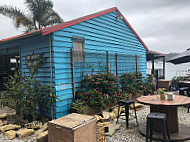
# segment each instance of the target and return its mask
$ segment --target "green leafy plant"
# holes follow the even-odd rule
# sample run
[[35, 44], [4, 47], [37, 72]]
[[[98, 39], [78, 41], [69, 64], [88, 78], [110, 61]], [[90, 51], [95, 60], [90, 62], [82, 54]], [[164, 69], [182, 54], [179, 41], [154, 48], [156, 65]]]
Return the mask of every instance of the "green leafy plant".
[[82, 80], [81, 81], [81, 90], [78, 90], [76, 94], [77, 98], [81, 100], [85, 105], [92, 106], [96, 106], [104, 109], [111, 106], [115, 104], [121, 99], [125, 97], [126, 93], [122, 92], [121, 89], [118, 84], [118, 77], [111, 73], [107, 73], [97, 72], [99, 73], [86, 74]]
[[25, 12], [21, 10], [16, 7], [10, 6], [0, 6], [0, 14], [1, 14], [10, 18], [14, 21], [16, 29], [22, 26], [26, 27], [26, 31], [24, 32], [29, 32], [35, 30], [41, 29], [55, 24], [63, 22], [63, 21], [60, 17], [53, 9], [53, 2], [49, 0], [25, 0], [26, 7], [27, 9], [27, 13], [23, 13]]
[[142, 85], [142, 90], [144, 93], [143, 92], [144, 95], [153, 94], [154, 93], [155, 85], [154, 86], [151, 82], [145, 81], [143, 87]]
[[152, 94], [155, 93], [153, 92], [157, 90], [155, 90], [156, 86], [155, 81], [152, 75], [147, 75], [147, 78], [145, 80], [144, 85], [146, 89], [144, 91], [144, 95]]
[[85, 107], [84, 103], [80, 100], [75, 100], [75, 102], [73, 102], [72, 107], [75, 111], [76, 109], [76, 112], [81, 114], [85, 114]]
[[161, 94], [165, 94], [165, 90], [167, 89], [164, 88], [158, 88], [157, 92]]
[[143, 94], [144, 84], [145, 79], [144, 78], [142, 74], [143, 73], [137, 72], [129, 72], [131, 73], [126, 73], [121, 76], [120, 82], [122, 86], [123, 90], [124, 90], [127, 92], [125, 93], [132, 94], [133, 98], [135, 96], [137, 96], [137, 94]]
[[4, 106], [8, 106], [14, 109], [16, 109], [17, 114], [21, 114], [21, 117], [25, 117], [30, 118], [31, 115], [33, 120], [37, 118], [36, 114], [37, 110], [39, 114], [43, 114], [44, 110], [44, 107], [48, 109], [49, 105], [51, 108], [52, 120], [53, 118], [53, 111], [55, 100], [56, 99], [58, 99], [51, 85], [44, 85], [42, 84], [36, 79], [35, 74], [42, 64], [42, 61], [41, 64], [36, 64], [36, 66], [31, 68], [27, 65], [29, 72], [27, 75], [25, 72], [21, 74], [21, 73], [22, 72], [18, 71], [12, 76], [10, 76], [10, 78], [7, 83], [5, 83], [6, 90], [1, 100], [1, 104]]

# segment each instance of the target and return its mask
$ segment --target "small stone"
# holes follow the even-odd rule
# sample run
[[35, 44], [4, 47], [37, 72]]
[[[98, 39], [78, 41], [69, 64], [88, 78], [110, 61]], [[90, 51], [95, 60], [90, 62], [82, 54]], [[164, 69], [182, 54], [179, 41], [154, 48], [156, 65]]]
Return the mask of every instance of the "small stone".
[[7, 116], [11, 116], [16, 115], [16, 112], [11, 112], [13, 113], [7, 113]]
[[108, 113], [110, 117], [111, 120], [114, 120], [116, 117], [114, 112], [109, 112], [111, 113]]
[[42, 126], [39, 124], [35, 124], [37, 125], [32, 125], [31, 128], [35, 130], [38, 129], [40, 129]]
[[108, 112], [104, 111], [102, 111], [103, 118], [105, 119], [109, 119], [110, 117]]
[[30, 135], [34, 133], [34, 131], [35, 130], [31, 129], [23, 128], [25, 129], [21, 129], [17, 131], [17, 136], [18, 134], [19, 138], [23, 138]]
[[120, 110], [119, 107], [115, 107], [117, 108], [114, 108], [112, 112], [114, 113], [116, 118], [118, 117], [118, 109], [119, 109], [119, 115], [123, 109], [124, 108], [120, 107]]
[[7, 117], [8, 116], [15, 115], [17, 113], [14, 112], [12, 113], [4, 113], [0, 114], [0, 119], [3, 119]]
[[5, 132], [5, 136], [6, 136], [10, 139], [14, 139], [16, 136], [16, 131], [12, 130]]
[[8, 123], [5, 119], [3, 122], [3, 125], [7, 125]]
[[48, 126], [46, 122], [41, 128], [42, 131], [44, 131], [48, 129]]
[[[135, 108], [143, 107], [144, 105], [139, 103], [135, 103]], [[128, 106], [131, 107], [129, 108], [133, 109], [133, 104], [132, 104]]]
[[0, 131], [4, 132], [9, 130], [13, 130], [21, 128], [21, 126], [12, 124], [8, 124], [10, 125], [5, 125], [0, 127]]
[[47, 142], [48, 140], [48, 130], [47, 130], [43, 132], [38, 135], [37, 142]]
[[98, 115], [94, 115], [94, 116], [97, 120], [98, 122], [100, 120], [100, 116]]
[[0, 119], [3, 119], [7, 117], [7, 113], [4, 113], [0, 115]]
[[109, 119], [103, 118], [101, 118], [100, 121], [103, 122], [109, 122]]
[[48, 129], [47, 123], [43, 124], [45, 125], [42, 125], [41, 129], [38, 130], [34, 132], [35, 135], [39, 135], [42, 131], [43, 132]]
[[4, 124], [2, 120], [0, 118], [0, 126], [3, 126]]

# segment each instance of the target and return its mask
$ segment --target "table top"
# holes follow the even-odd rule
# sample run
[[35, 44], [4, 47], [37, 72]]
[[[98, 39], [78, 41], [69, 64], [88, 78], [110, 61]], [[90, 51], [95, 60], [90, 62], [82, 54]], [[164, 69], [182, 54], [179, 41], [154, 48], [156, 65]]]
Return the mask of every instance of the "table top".
[[140, 103], [148, 105], [158, 105], [173, 106], [182, 106], [190, 104], [190, 97], [188, 97], [180, 95], [174, 95], [174, 99], [172, 100], [160, 100], [160, 95], [153, 95], [149, 96], [142, 96], [137, 98], [137, 101]]

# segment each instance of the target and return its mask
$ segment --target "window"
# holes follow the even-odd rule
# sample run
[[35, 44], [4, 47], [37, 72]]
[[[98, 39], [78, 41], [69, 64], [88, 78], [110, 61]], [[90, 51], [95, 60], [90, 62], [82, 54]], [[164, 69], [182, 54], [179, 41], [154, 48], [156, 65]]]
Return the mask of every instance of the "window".
[[78, 61], [83, 62], [84, 60], [84, 38], [82, 37], [77, 36], [73, 36], [72, 38], [73, 42], [73, 52], [74, 50], [73, 55], [74, 61]]

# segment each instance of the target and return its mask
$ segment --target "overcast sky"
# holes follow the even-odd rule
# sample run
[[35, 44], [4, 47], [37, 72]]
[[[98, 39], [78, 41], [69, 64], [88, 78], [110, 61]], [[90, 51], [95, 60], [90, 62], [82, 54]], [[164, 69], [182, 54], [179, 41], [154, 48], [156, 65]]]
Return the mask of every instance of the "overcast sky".
[[[52, 0], [54, 4], [54, 10], [66, 21], [86, 15], [94, 13], [102, 10], [116, 6], [121, 12], [145, 43], [151, 51], [152, 50], [164, 53], [177, 52], [181, 52], [185, 50], [190, 47], [190, 0]], [[16, 35], [22, 33], [23, 29], [15, 29], [14, 25], [12, 20], [0, 14], [0, 39], [5, 38]], [[23, 10], [28, 11], [24, 5], [24, 0], [0, 0], [0, 5], [12, 5], [17, 7]]]

